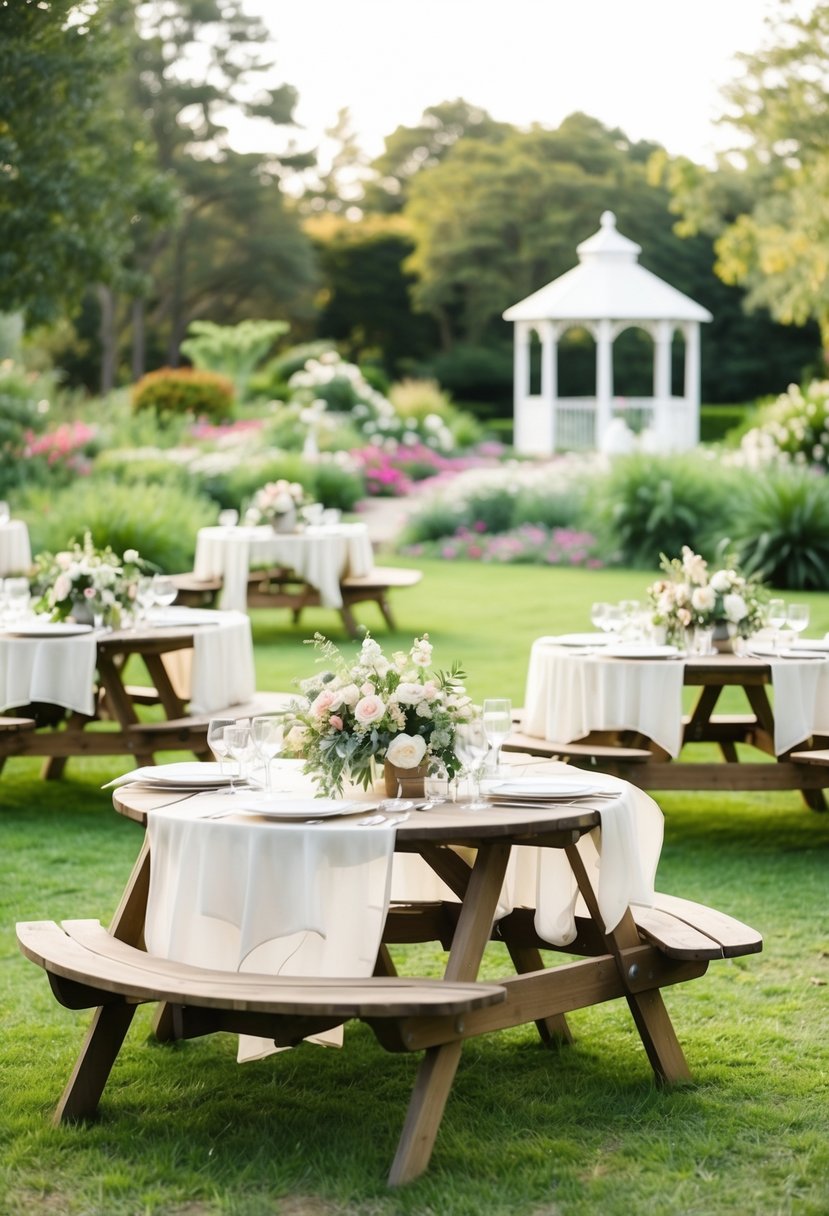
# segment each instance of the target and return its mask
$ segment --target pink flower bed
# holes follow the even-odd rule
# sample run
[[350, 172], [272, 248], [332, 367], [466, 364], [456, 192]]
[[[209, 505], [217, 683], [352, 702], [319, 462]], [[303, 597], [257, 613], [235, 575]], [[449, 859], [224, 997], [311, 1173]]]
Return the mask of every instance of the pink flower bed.
[[487, 535], [483, 521], [477, 521], [470, 527], [459, 527], [453, 536], [430, 542], [425, 542], [405, 547], [404, 552], [409, 556], [436, 557], [446, 560], [466, 560], [508, 564], [515, 563], [578, 567], [592, 569], [601, 567], [602, 563], [595, 553], [596, 540], [591, 533], [564, 528], [549, 529], [540, 525], [526, 524], [504, 533]]
[[33, 458], [42, 458], [51, 467], [62, 464], [73, 472], [83, 475], [90, 471], [90, 462], [86, 460], [84, 450], [97, 439], [97, 430], [81, 421], [60, 424], [55, 430], [39, 435], [29, 429], [25, 435], [24, 457]]

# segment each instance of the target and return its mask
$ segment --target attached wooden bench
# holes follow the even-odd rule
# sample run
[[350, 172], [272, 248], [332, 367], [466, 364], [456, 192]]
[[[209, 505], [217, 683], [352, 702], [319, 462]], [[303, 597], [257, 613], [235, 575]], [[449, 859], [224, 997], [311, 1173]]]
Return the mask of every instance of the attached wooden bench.
[[177, 596], [176, 601], [179, 605], [197, 607], [212, 607], [222, 587], [222, 581], [220, 577], [206, 578], [199, 578], [191, 571], [172, 575], [171, 579], [177, 590]]
[[366, 1022], [382, 1034], [381, 1023], [426, 1015], [440, 1042], [459, 1038], [458, 1016], [503, 1002], [507, 991], [499, 984], [378, 976], [363, 978], [300, 978], [220, 971], [191, 966], [152, 956], [110, 935], [97, 920], [69, 920], [59, 926], [53, 921], [22, 922], [17, 925], [17, 938], [23, 954], [46, 971], [56, 1000], [69, 1009], [95, 1008], [95, 1046], [71, 1078], [55, 1113], [55, 1123], [93, 1116], [138, 1004], [162, 1001], [171, 1008], [177, 1038], [195, 1037], [218, 1030], [270, 1036], [279, 1046], [292, 1046], [308, 1036], [355, 1018]]
[[390, 630], [394, 631], [396, 627], [388, 600], [388, 592], [393, 589], [411, 587], [418, 584], [423, 576], [421, 570], [395, 567], [374, 567], [370, 573], [364, 576], [347, 577], [340, 582], [343, 601], [342, 615], [347, 627], [352, 634], [356, 632], [356, 623], [351, 612], [352, 607], [357, 603], [369, 601], [377, 603], [384, 620]]
[[128, 729], [129, 750], [134, 752], [163, 750], [167, 747], [186, 748], [206, 757], [210, 753], [206, 739], [208, 726], [212, 718], [220, 717], [237, 720], [285, 710], [296, 698], [294, 693], [258, 693], [252, 700], [203, 713], [195, 713], [178, 718], [161, 720], [156, 722], [141, 722]]
[[502, 750], [509, 752], [520, 752], [549, 759], [559, 759], [579, 768], [596, 770], [625, 778], [629, 776], [631, 766], [643, 764], [653, 759], [652, 753], [644, 749], [597, 743], [561, 743], [527, 735], [520, 731], [513, 731], [504, 743]]
[[[0, 735], [5, 735], [8, 739], [13, 737], [13, 741], [16, 741], [17, 737], [35, 730], [37, 724], [33, 718], [25, 717], [0, 716]], [[4, 748], [0, 755], [0, 772], [2, 769], [10, 749]]]

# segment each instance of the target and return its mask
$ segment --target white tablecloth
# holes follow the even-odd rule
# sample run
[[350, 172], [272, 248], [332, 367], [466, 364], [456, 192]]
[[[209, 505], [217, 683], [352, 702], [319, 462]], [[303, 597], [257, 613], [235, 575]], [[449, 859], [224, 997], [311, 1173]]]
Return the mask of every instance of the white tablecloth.
[[277, 534], [268, 526], [226, 528], [214, 527], [199, 529], [193, 570], [198, 578], [222, 577], [223, 585], [220, 600], [221, 608], [245, 610], [248, 574], [257, 563], [287, 566], [317, 590], [324, 607], [341, 608], [340, 582], [343, 577], [367, 575], [373, 567], [373, 551], [365, 523], [310, 526], [297, 534]]
[[23, 521], [11, 520], [0, 525], [0, 578], [7, 576], [22, 575], [28, 570], [32, 563], [30, 544], [27, 526]]
[[[600, 653], [580, 654], [540, 639], [532, 647], [526, 685], [524, 731], [530, 735], [562, 742], [574, 741], [596, 730], [629, 730], [641, 732], [676, 758], [682, 746], [682, 695], [684, 663], [681, 659], [655, 660], [613, 659]], [[829, 660], [770, 659], [775, 722], [774, 753], [781, 755], [815, 733], [829, 733]]]
[[[365, 976], [372, 974], [389, 900], [454, 899], [422, 859], [404, 853], [393, 856], [394, 828], [389, 823], [369, 828], [341, 818], [313, 824], [266, 821], [250, 816], [212, 820], [207, 816], [233, 808], [230, 795], [206, 793], [148, 814], [152, 859], [146, 935], [149, 950], [179, 961], [216, 968], [290, 975]], [[663, 832], [662, 812], [647, 794], [615, 778], [591, 774], [587, 779], [595, 789], [619, 793], [614, 801], [597, 802], [603, 825], [580, 840], [579, 849], [595, 885], [605, 926], [614, 929], [630, 902], [651, 904]], [[499, 916], [517, 906], [536, 907], [536, 927], [544, 940], [563, 945], [575, 939], [575, 912], [583, 913], [572, 872], [563, 850], [514, 848], [500, 900]], [[274, 785], [307, 796], [314, 788], [290, 761], [274, 765]], [[239, 1059], [258, 1058], [274, 1050], [271, 1042], [242, 1038]], [[574, 770], [562, 765], [557, 770], [571, 780]], [[244, 792], [233, 796], [243, 806]]]
[[[88, 633], [74, 637], [37, 639], [0, 636], [0, 710], [23, 706], [37, 700], [92, 716], [95, 710], [96, 634]], [[216, 613], [217, 624], [193, 628], [192, 669], [175, 681], [178, 691], [190, 699], [193, 712], [207, 712], [251, 699], [255, 691], [255, 677], [250, 620], [244, 613]], [[184, 649], [168, 656], [173, 667], [178, 655], [186, 656], [184, 663], [189, 669], [191, 652]]]

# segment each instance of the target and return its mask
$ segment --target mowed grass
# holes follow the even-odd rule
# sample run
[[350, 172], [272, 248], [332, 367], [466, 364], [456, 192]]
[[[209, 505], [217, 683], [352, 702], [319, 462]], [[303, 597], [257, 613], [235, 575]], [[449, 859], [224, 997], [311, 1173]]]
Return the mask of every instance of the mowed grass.
[[[756, 926], [766, 938], [763, 954], [712, 965], [703, 978], [667, 991], [665, 998], [694, 1076], [693, 1084], [659, 1091], [623, 1001], [572, 1015], [577, 1042], [567, 1049], [544, 1049], [530, 1026], [467, 1044], [427, 1175], [394, 1193], [385, 1186], [417, 1059], [385, 1054], [365, 1027], [351, 1026], [342, 1053], [308, 1046], [239, 1068], [230, 1035], [164, 1048], [149, 1041], [149, 1011], [140, 1010], [102, 1101], [100, 1118], [91, 1126], [51, 1128], [50, 1114], [74, 1061], [90, 1015], [65, 1011], [54, 1001], [43, 973], [20, 957], [13, 934], [15, 920], [91, 916], [109, 920], [138, 850], [141, 830], [114, 814], [101, 784], [126, 766], [119, 758], [72, 762], [62, 782], [40, 783], [36, 761], [9, 761], [0, 780], [0, 955], [3, 976], [0, 1049], [0, 1214], [251, 1216], [420, 1216], [581, 1216], [585, 1214], [827, 1214], [829, 1206], [829, 817], [808, 812], [795, 794], [665, 794], [666, 838], [657, 883], [660, 889], [711, 904]], [[387, 638], [372, 605], [357, 610], [383, 643], [400, 648], [428, 628], [439, 665], [464, 660], [473, 696], [506, 695], [521, 703], [530, 643], [539, 634], [586, 628], [589, 603], [640, 594], [648, 577], [636, 572], [569, 572], [432, 563], [421, 585], [394, 598], [400, 632]], [[314, 670], [314, 655], [301, 641], [317, 628], [342, 637], [337, 615], [316, 610], [293, 628], [282, 613], [256, 613], [254, 620], [260, 688], [281, 689]], [[396, 950], [401, 969], [438, 975], [443, 959], [438, 947]], [[796, 597], [810, 601], [816, 635], [829, 629], [829, 596]], [[509, 970], [497, 946], [485, 966], [492, 977]]]

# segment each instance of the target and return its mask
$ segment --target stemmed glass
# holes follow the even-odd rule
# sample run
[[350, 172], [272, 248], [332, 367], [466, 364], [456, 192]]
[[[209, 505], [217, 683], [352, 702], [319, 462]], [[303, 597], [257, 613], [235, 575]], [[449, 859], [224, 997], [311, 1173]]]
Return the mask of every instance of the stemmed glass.
[[488, 750], [488, 743], [482, 719], [478, 718], [471, 722], [458, 725], [455, 732], [455, 751], [464, 768], [470, 782], [472, 793], [472, 799], [467, 805], [467, 809], [476, 811], [490, 808], [489, 804], [481, 798], [480, 787], [481, 769]]
[[253, 745], [263, 762], [265, 781], [265, 790], [270, 793], [272, 789], [271, 772], [271, 762], [283, 750], [284, 724], [281, 718], [274, 715], [260, 715], [253, 717], [251, 724], [251, 733]]
[[217, 717], [210, 720], [207, 732], [207, 743], [220, 767], [220, 774], [224, 777], [224, 762], [228, 752], [228, 748], [224, 733], [227, 728], [235, 725], [235, 719]]
[[245, 779], [245, 763], [249, 756], [251, 744], [251, 732], [249, 724], [235, 724], [225, 727], [224, 738], [228, 755], [237, 762], [238, 768], [236, 775], [231, 772], [229, 794], [237, 793], [235, 778], [240, 782]]
[[606, 602], [594, 602], [591, 607], [590, 615], [590, 619], [594, 629], [602, 631], [605, 629], [604, 622], [610, 605]]
[[138, 609], [136, 625], [145, 622], [149, 611], [155, 603], [154, 581], [152, 576], [142, 576], [137, 580], [136, 587], [135, 602]]
[[152, 584], [153, 586], [153, 602], [158, 606], [162, 608], [169, 607], [175, 601], [177, 594], [177, 590], [173, 581], [170, 577], [162, 574], [157, 574], [153, 576]]
[[787, 620], [787, 609], [785, 601], [780, 598], [769, 599], [767, 613], [768, 619], [771, 626], [774, 631], [773, 648], [775, 651], [779, 650], [780, 641], [779, 636], [780, 631], [784, 628]]
[[786, 627], [799, 636], [807, 627], [809, 623], [809, 605], [800, 603], [791, 603], [787, 605], [786, 622]]
[[510, 699], [500, 698], [490, 698], [484, 700], [482, 710], [482, 719], [484, 731], [490, 748], [493, 754], [491, 767], [494, 775], [499, 774], [501, 746], [512, 731], [512, 708]]

